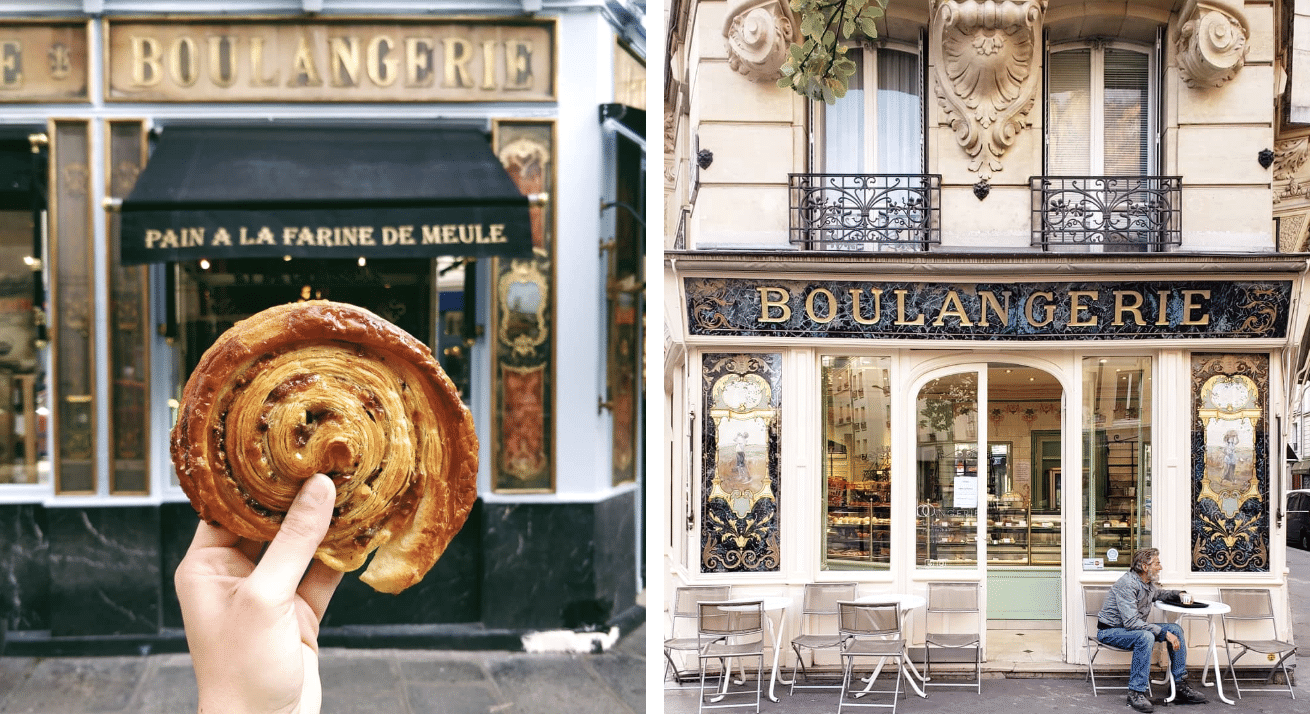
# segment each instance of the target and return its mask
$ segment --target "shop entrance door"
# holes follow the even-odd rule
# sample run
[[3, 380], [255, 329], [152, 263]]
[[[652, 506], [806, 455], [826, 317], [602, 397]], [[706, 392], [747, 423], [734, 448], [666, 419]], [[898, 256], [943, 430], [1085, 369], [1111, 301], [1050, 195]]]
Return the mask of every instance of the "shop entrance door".
[[322, 299], [353, 304], [368, 309], [404, 329], [429, 346], [433, 345], [432, 290], [432, 260], [376, 259], [364, 261], [333, 259], [265, 259], [251, 258], [180, 263], [179, 315], [185, 356], [183, 380], [191, 373], [203, 353], [219, 336], [236, 322], [275, 305], [311, 299]]
[[988, 422], [986, 545], [986, 583], [988, 630], [992, 657], [1003, 657], [1010, 648], [1030, 659], [1061, 661], [1062, 547], [1062, 444], [1063, 388], [1048, 372], [1033, 367], [994, 363], [988, 365], [987, 392], [983, 405]]

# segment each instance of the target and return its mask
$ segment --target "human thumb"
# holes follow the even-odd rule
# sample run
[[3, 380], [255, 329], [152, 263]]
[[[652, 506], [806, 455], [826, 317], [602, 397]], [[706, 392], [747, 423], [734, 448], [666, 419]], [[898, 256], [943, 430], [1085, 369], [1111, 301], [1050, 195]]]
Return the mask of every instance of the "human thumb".
[[277, 534], [266, 550], [251, 577], [288, 593], [294, 593], [314, 554], [327, 532], [331, 520], [335, 497], [335, 486], [329, 477], [321, 474], [316, 474], [303, 483], [300, 491], [288, 510]]

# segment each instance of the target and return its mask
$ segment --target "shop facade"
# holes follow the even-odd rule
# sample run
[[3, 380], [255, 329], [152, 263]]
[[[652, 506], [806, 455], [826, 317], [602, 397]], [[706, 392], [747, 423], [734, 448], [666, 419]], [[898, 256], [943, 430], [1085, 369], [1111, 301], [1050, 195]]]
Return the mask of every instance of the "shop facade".
[[[348, 575], [323, 622], [325, 643], [514, 648], [526, 631], [633, 625], [639, 621], [641, 498], [639, 354], [642, 327], [639, 225], [616, 210], [596, 212], [597, 202], [644, 208], [640, 187], [644, 39], [639, 8], [599, 3], [485, 5], [477, 14], [417, 13], [401, 2], [342, 12], [331, 3], [252, 3], [247, 16], [219, 7], [71, 2], [68, 7], [7, 11], [0, 23], [7, 60], [0, 131], [7, 139], [5, 225], [6, 372], [4, 477], [0, 479], [0, 566], [9, 576], [0, 593], [9, 653], [184, 648], [172, 572], [184, 553], [196, 520], [169, 460], [168, 441], [182, 387], [204, 350], [235, 321], [276, 304], [316, 298], [355, 303], [400, 325], [431, 348], [473, 412], [479, 440], [479, 499], [466, 525], [426, 580], [397, 596], [381, 595]], [[594, 289], [559, 292], [565, 283]]]
[[[1200, 10], [1188, 3], [1111, 3], [1100, 16], [1073, 2], [997, 2], [990, 16], [969, 2], [891, 3], [876, 42], [852, 43], [859, 70], [845, 99], [812, 103], [774, 85], [781, 55], [749, 42], [742, 26], [769, 21], [786, 37], [796, 18], [772, 3], [674, 3], [666, 104], [665, 378], [669, 464], [666, 612], [675, 586], [694, 584], [732, 585], [734, 595], [784, 595], [793, 603], [782, 642], [798, 632], [803, 586], [813, 582], [858, 582], [860, 594], [925, 594], [931, 581], [980, 583], [987, 640], [1006, 630], [1047, 630], [1037, 660], [1085, 663], [1082, 587], [1116, 581], [1138, 548], [1160, 548], [1164, 584], [1213, 599], [1223, 587], [1267, 588], [1282, 628], [1290, 628], [1282, 504], [1292, 465], [1285, 458], [1305, 324], [1305, 257], [1277, 247], [1267, 169], [1258, 157], [1281, 127], [1266, 79], [1281, 69], [1280, 8], [1266, 5]], [[1243, 57], [1219, 72], [1200, 63], [1182, 28], [1222, 20], [1242, 29]], [[1188, 639], [1197, 663], [1205, 658], [1204, 623]], [[913, 617], [911, 644], [923, 643], [924, 617]], [[981, 66], [967, 82], [956, 71]], [[764, 157], [751, 142], [778, 149]]]

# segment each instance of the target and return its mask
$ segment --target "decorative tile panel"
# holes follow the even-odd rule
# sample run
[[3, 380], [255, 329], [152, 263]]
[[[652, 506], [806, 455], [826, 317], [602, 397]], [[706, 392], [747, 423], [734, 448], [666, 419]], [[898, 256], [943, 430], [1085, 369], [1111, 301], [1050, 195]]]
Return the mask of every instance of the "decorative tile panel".
[[702, 359], [703, 421], [702, 439], [701, 572], [770, 572], [779, 571], [780, 531], [778, 502], [781, 480], [780, 458], [781, 354], [704, 354]]
[[1269, 355], [1260, 354], [1193, 354], [1191, 366], [1193, 402], [1191, 505], [1192, 570], [1198, 572], [1267, 572], [1269, 568], [1269, 438], [1268, 433]]

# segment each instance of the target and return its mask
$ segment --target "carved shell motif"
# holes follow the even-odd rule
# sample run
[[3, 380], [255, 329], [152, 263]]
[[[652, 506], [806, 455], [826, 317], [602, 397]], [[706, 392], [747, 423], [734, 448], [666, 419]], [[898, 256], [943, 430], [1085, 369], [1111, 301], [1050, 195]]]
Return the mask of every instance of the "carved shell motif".
[[781, 77], [780, 69], [787, 56], [787, 52], [796, 26], [788, 5], [781, 0], [737, 0], [730, 5], [725, 21], [724, 32], [729, 64], [732, 69], [754, 82], [773, 82]]
[[941, 59], [937, 64], [935, 74], [939, 100], [960, 145], [971, 159], [969, 169], [986, 178], [1003, 168], [1002, 157], [1028, 123], [1027, 116], [1035, 102], [1040, 76], [1035, 63], [1047, 0], [939, 0], [934, 10], [933, 41]]
[[1175, 39], [1175, 45], [1180, 78], [1190, 87], [1219, 87], [1232, 79], [1243, 66], [1250, 47], [1247, 41], [1250, 33], [1246, 19], [1240, 8], [1242, 3], [1234, 3], [1223, 0], [1190, 0], [1180, 15], [1183, 20]]

